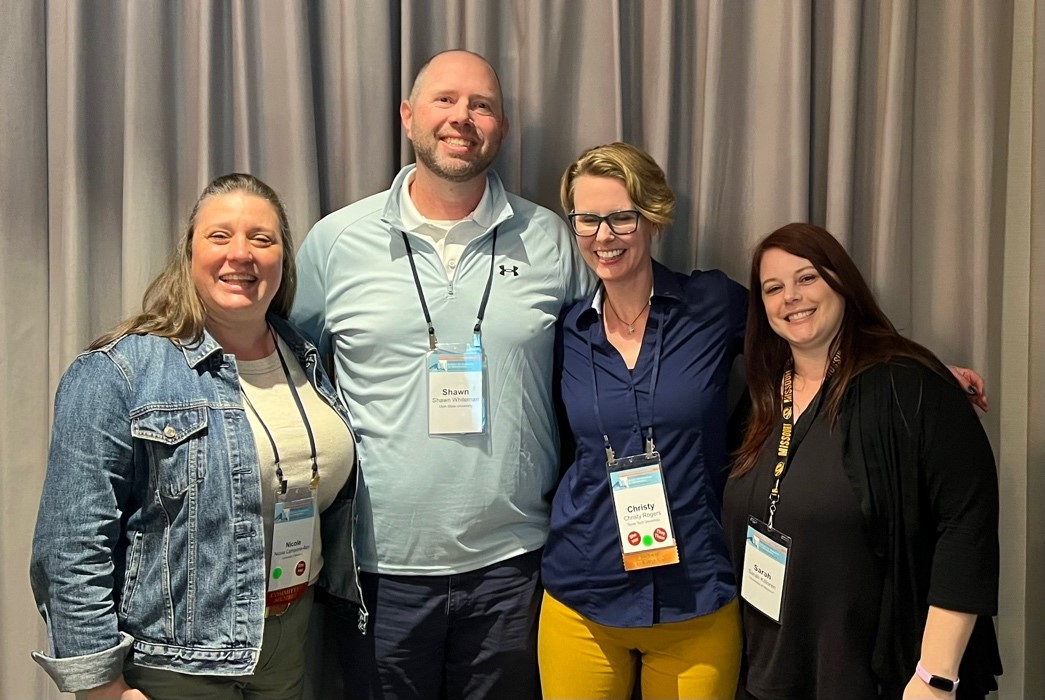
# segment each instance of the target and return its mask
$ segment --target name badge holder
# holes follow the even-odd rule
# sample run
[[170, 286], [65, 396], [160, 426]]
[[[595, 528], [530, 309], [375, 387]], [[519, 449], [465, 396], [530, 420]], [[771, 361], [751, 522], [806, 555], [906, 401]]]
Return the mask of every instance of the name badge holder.
[[775, 622], [781, 623], [781, 611], [788, 558], [792, 544], [791, 538], [753, 516], [748, 516], [743, 567], [741, 581], [741, 595], [744, 600]]
[[[789, 366], [783, 375], [781, 412], [783, 423], [774, 472], [775, 481], [768, 498], [768, 521], [764, 522], [753, 515], [748, 516], [741, 581], [741, 596], [746, 602], [777, 623], [781, 623], [781, 612], [786, 580], [788, 560], [793, 543], [792, 537], [774, 528], [774, 519], [780, 497], [780, 485], [790, 463], [792, 456], [803, 436], [794, 433], [794, 405], [793, 370]], [[833, 357], [820, 392], [822, 397], [824, 388], [840, 362], [840, 354], [836, 352]], [[818, 411], [819, 404], [818, 400], [806, 410]]]
[[496, 246], [497, 228], [492, 235], [489, 273], [473, 330], [472, 344], [443, 344], [439, 343], [414, 260], [409, 238], [405, 232], [401, 232], [419, 299], [427, 325], [429, 348], [424, 357], [427, 388], [429, 436], [442, 436], [483, 434], [487, 431], [488, 405], [487, 361], [482, 344], [481, 328], [492, 286]]
[[643, 453], [617, 459], [601, 416], [595, 360], [590, 331], [587, 339], [589, 352], [594, 408], [597, 424], [603, 436], [607, 460], [606, 467], [621, 549], [624, 569], [628, 571], [679, 563], [678, 545], [673, 527], [662, 462], [653, 440], [654, 399], [659, 368], [663, 321], [658, 318], [649, 393], [650, 399], [650, 414]]
[[678, 548], [671, 519], [660, 454], [655, 449], [650, 428], [647, 436], [645, 453], [617, 459], [607, 441], [607, 468], [616, 517], [624, 568], [628, 571], [679, 563]]
[[292, 487], [284, 491], [277, 489], [274, 513], [271, 561], [266, 596], [266, 606], [277, 606], [291, 603], [305, 594], [309, 585], [311, 570], [311, 554], [317, 513], [318, 476], [315, 487], [309, 486]]
[[429, 435], [480, 434], [486, 431], [486, 410], [485, 392], [486, 360], [480, 345], [464, 346], [455, 344], [429, 350], [426, 355], [429, 409]]
[[276, 474], [279, 485], [276, 489], [274, 501], [272, 547], [266, 589], [266, 607], [288, 605], [302, 597], [308, 590], [311, 573], [311, 551], [313, 546], [316, 520], [318, 513], [318, 488], [320, 479], [315, 438], [302, 402], [274, 333], [273, 338], [283, 371], [309, 440], [312, 472], [309, 484], [289, 487], [280, 463], [278, 448], [270, 430], [246, 393], [241, 389], [245, 402], [254, 414], [269, 440], [275, 463]]

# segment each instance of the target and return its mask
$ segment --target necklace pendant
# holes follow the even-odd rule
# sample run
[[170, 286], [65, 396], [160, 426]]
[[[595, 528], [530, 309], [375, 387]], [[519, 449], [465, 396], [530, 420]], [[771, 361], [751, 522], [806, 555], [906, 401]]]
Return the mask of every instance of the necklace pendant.
[[633, 335], [636, 331], [636, 324], [645, 312], [650, 307], [650, 303], [649, 299], [633, 320], [629, 322], [625, 320], [618, 314], [616, 310], [607, 298], [605, 301], [613, 315], [621, 325], [623, 325], [628, 335]]

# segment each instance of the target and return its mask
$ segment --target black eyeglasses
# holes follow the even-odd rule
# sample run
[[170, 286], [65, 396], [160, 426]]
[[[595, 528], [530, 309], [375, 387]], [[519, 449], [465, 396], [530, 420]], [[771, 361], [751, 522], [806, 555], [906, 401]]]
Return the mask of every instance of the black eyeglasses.
[[586, 237], [595, 235], [604, 221], [615, 235], [625, 235], [633, 233], [637, 230], [640, 217], [640, 212], [636, 210], [619, 210], [603, 216], [593, 213], [571, 213], [567, 215], [574, 233], [578, 236]]

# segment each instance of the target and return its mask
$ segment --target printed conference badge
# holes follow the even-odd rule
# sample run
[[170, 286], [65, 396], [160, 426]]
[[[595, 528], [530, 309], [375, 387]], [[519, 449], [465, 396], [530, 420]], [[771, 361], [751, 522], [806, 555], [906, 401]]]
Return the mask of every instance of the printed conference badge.
[[786, 575], [787, 562], [792, 542], [790, 537], [771, 527], [753, 516], [749, 516], [745, 541], [744, 558], [741, 582], [741, 598], [774, 621], [779, 623]]
[[266, 596], [266, 606], [289, 604], [301, 597], [308, 589], [310, 577], [310, 564], [317, 509], [316, 490], [306, 486], [289, 488], [285, 496], [279, 496], [274, 506], [273, 539], [270, 571]]
[[426, 371], [428, 379], [429, 435], [475, 434], [484, 432], [486, 416], [484, 394], [484, 382], [485, 362], [481, 347], [469, 346], [459, 350], [453, 345], [446, 349], [438, 348], [426, 353]]
[[659, 452], [621, 458], [610, 465], [609, 479], [612, 492], [625, 570], [634, 570], [679, 563], [679, 555], [671, 522]]

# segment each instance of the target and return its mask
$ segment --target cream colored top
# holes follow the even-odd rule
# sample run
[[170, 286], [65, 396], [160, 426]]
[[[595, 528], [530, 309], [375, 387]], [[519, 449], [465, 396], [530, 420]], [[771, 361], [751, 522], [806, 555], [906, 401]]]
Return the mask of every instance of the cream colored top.
[[[311, 479], [311, 450], [307, 432], [289, 387], [277, 353], [273, 352], [269, 357], [253, 361], [236, 360], [242, 389], [270, 432], [279, 453], [282, 471], [289, 487], [308, 485]], [[351, 432], [342, 419], [310, 385], [293, 352], [278, 338], [279, 345], [302, 403], [315, 439], [320, 480], [317, 497], [320, 512], [328, 508], [350, 476], [354, 460], [354, 442]], [[245, 411], [255, 439], [261, 472], [266, 576], [270, 567], [275, 499], [278, 482], [272, 445], [255, 412], [245, 405]], [[310, 583], [315, 583], [323, 566], [319, 522], [316, 517], [310, 569]]]

